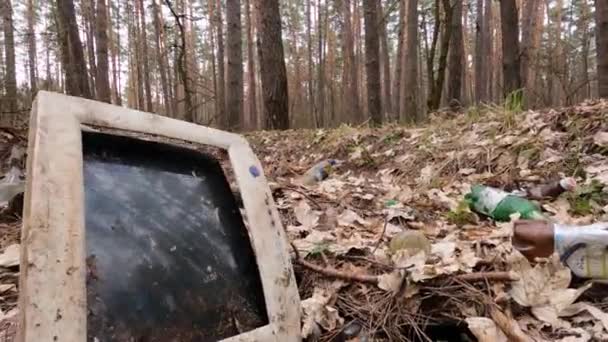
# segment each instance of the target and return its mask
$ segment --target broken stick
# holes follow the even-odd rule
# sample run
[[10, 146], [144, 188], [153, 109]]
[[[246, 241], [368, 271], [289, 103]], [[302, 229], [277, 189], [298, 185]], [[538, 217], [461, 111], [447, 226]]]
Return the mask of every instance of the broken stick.
[[311, 270], [324, 275], [330, 277], [347, 281], [354, 281], [376, 285], [378, 284], [378, 277], [371, 275], [364, 275], [348, 273], [338, 270], [332, 267], [323, 267], [316, 265], [301, 258], [299, 253], [296, 247], [291, 242], [292, 249], [294, 250], [296, 262], [305, 267]]
[[[305, 260], [301, 257], [296, 247], [291, 243], [290, 243], [295, 255], [295, 261], [306, 268], [323, 275], [333, 278], [349, 281], [353, 281], [371, 284], [378, 285], [379, 281], [379, 277], [374, 275], [358, 274], [349, 273], [338, 270], [332, 267], [323, 267]], [[477, 273], [463, 274], [454, 276], [456, 279], [468, 282], [487, 281], [516, 281], [520, 278], [515, 274], [511, 272], [479, 272]]]
[[518, 275], [512, 272], [479, 272], [475, 273], [472, 273], [457, 275], [456, 278], [463, 281], [469, 282], [486, 281], [484, 280], [493, 281], [505, 281], [509, 282], [512, 281], [516, 281], [520, 279]]
[[503, 332], [507, 337], [509, 341], [520, 342], [534, 342], [534, 340], [523, 332], [517, 322], [503, 313], [501, 310], [494, 306], [490, 307], [490, 314], [492, 319], [496, 324]]

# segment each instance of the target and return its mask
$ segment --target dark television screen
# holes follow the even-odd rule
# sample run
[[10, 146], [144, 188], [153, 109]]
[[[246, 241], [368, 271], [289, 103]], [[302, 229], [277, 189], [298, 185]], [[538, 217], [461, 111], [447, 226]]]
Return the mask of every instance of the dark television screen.
[[221, 167], [217, 161], [203, 153], [170, 145], [99, 133], [83, 132], [83, 140], [87, 268], [88, 341], [109, 341], [166, 342], [213, 341], [237, 335], [268, 323], [262, 288], [254, 255], [241, 215]]

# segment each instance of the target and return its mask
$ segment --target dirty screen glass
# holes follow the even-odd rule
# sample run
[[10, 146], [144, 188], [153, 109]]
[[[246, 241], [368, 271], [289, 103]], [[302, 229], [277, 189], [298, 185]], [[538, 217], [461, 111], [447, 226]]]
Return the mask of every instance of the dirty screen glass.
[[221, 168], [215, 160], [197, 152], [172, 146], [97, 133], [83, 133], [83, 146], [86, 211], [88, 341], [136, 341], [140, 342], [167, 341], [213, 341], [239, 334], [267, 324], [264, 298], [254, 255], [240, 213]]

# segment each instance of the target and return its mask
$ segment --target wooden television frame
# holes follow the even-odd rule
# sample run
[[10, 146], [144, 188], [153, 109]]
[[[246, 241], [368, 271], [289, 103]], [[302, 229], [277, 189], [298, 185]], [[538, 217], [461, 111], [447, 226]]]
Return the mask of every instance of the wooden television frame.
[[244, 138], [239, 135], [161, 116], [94, 101], [40, 90], [33, 104], [30, 119], [27, 164], [27, 174], [21, 242], [19, 314], [18, 342], [60, 341], [67, 342], [85, 342], [87, 338], [86, 263], [82, 137], [83, 126], [103, 127], [133, 132], [137, 132], [219, 147], [227, 150], [241, 194], [249, 225], [252, 246], [255, 253], [264, 294], [269, 324], [223, 340], [223, 342], [268, 341], [285, 342], [300, 341], [300, 305], [298, 292], [288, 252], [286, 236], [259, 161]]

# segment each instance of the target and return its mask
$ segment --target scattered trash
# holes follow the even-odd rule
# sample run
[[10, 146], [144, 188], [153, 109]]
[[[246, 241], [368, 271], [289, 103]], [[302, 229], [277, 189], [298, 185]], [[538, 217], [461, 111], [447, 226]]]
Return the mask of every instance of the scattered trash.
[[550, 198], [555, 198], [567, 191], [572, 191], [576, 188], [577, 184], [575, 179], [571, 177], [567, 177], [560, 180], [548, 183], [528, 189], [526, 196], [530, 199], [540, 200]]
[[566, 264], [576, 276], [588, 278], [608, 279], [608, 234], [608, 223], [598, 223], [581, 226], [559, 224], [541, 220], [518, 220], [514, 224], [513, 246], [531, 261], [537, 258], [549, 258], [555, 251], [559, 256], [560, 260]]
[[538, 206], [532, 202], [524, 198], [510, 194], [502, 190], [482, 185], [474, 185], [465, 197], [473, 211], [490, 217], [498, 221], [509, 221], [512, 215], [518, 213], [522, 219], [544, 219], [545, 217]]
[[163, 341], [172, 340], [220, 340], [267, 324], [265, 301], [255, 255], [243, 220], [234, 200], [227, 179], [218, 162], [207, 154], [170, 145], [107, 134], [84, 132], [82, 136], [87, 266], [90, 276], [87, 282], [87, 333], [101, 340], [128, 340], [149, 339]]
[[[263, 159], [264, 175], [276, 185], [272, 192], [289, 239], [301, 254], [293, 260], [304, 311], [303, 320], [310, 340], [331, 341], [401, 340], [500, 341], [608, 341], [607, 288], [598, 281], [606, 278], [593, 276], [593, 287], [572, 277], [580, 274], [587, 278], [586, 266], [594, 271], [598, 260], [605, 260], [600, 247], [587, 249], [602, 240], [604, 232], [595, 230], [584, 236], [585, 247], [578, 247], [563, 263], [558, 256], [557, 227], [566, 223], [579, 225], [563, 240], [576, 247], [589, 222], [608, 220], [608, 158], [604, 149], [608, 144], [608, 101], [597, 101], [562, 109], [522, 112], [515, 121], [507, 124], [504, 111], [490, 109], [474, 121], [467, 114], [448, 120], [438, 116], [423, 128], [383, 127], [371, 129], [345, 126], [319, 131], [301, 130], [253, 132], [247, 136]], [[435, 323], [437, 332], [450, 330], [442, 318], [450, 316], [470, 331], [456, 337], [436, 338], [428, 326]], [[405, 231], [415, 232], [414, 255], [392, 239]], [[480, 197], [477, 183], [492, 188], [490, 201]], [[506, 192], [519, 184], [539, 184], [519, 192]], [[315, 172], [311, 169], [301, 176], [301, 172], [320, 160], [326, 163]], [[347, 160], [338, 170], [328, 157]], [[315, 186], [296, 187], [291, 183], [295, 173], [296, 181]], [[541, 183], [563, 175], [572, 176], [555, 182]], [[7, 302], [11, 302], [10, 289], [5, 292]], [[532, 199], [542, 202], [543, 213]], [[256, 177], [257, 171], [250, 169], [248, 175]], [[495, 220], [479, 219], [479, 213]], [[1, 279], [2, 284], [11, 284], [10, 279]], [[519, 215], [522, 220], [507, 222]], [[181, 246], [174, 253], [186, 252]]]
[[337, 160], [331, 159], [327, 159], [329, 160], [324, 160], [316, 164], [308, 170], [307, 169], [306, 173], [299, 178], [299, 182], [305, 185], [312, 185], [321, 181], [327, 178], [332, 171], [334, 166], [338, 164]]
[[408, 250], [409, 254], [413, 256], [414, 255], [421, 251], [425, 252], [427, 254], [431, 252], [431, 244], [427, 237], [421, 232], [417, 230], [405, 230], [392, 238], [389, 245], [389, 249], [393, 254], [401, 250]]

